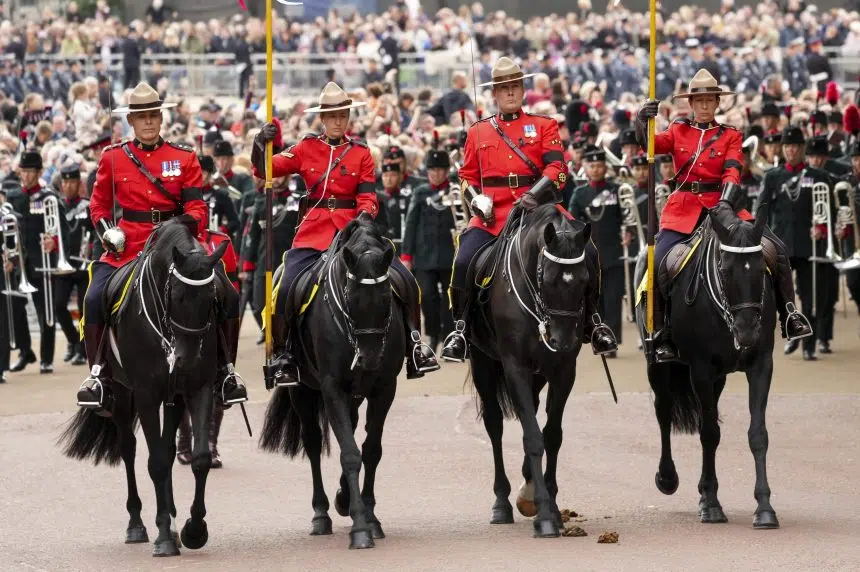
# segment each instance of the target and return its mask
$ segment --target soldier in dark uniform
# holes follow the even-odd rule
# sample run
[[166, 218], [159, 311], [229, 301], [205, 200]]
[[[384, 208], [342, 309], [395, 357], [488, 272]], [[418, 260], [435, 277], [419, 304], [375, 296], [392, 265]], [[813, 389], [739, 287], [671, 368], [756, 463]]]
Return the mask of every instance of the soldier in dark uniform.
[[414, 190], [406, 219], [402, 249], [401, 260], [415, 275], [422, 292], [422, 309], [424, 316], [424, 334], [428, 336], [430, 348], [436, 351], [443, 333], [451, 331], [454, 325], [451, 315], [443, 301], [443, 294], [449, 285], [454, 255], [455, 220], [452, 211], [441, 201], [448, 192], [451, 184], [449, 179], [450, 157], [444, 150], [432, 149], [427, 154], [425, 161], [429, 181]]
[[[860, 245], [856, 241], [855, 227], [860, 221], [860, 142], [856, 142], [849, 151], [852, 167], [852, 173], [847, 180], [851, 186], [851, 192], [854, 196], [853, 225], [848, 225], [843, 232], [842, 241], [842, 249], [843, 257], [847, 259], [860, 249]], [[851, 297], [854, 301], [860, 315], [860, 268], [851, 268], [844, 271], [848, 290]]]
[[[38, 318], [41, 335], [40, 344], [40, 373], [46, 374], [53, 373], [55, 334], [54, 323], [47, 324], [44, 287], [46, 280], [55, 281], [55, 276], [37, 271], [42, 265], [44, 249], [52, 267], [56, 268], [58, 239], [45, 233], [45, 201], [50, 197], [57, 200], [60, 230], [64, 243], [68, 244], [68, 230], [63, 202], [53, 189], [42, 187], [39, 182], [43, 166], [41, 155], [33, 151], [24, 151], [21, 155], [19, 166], [21, 183], [20, 189], [9, 193], [8, 199], [16, 212], [21, 214], [23, 223], [21, 228], [23, 261], [19, 261], [20, 267], [24, 269], [27, 279], [36, 289], [32, 296]], [[28, 345], [19, 345], [20, 359], [10, 367], [10, 372], [22, 371], [28, 364], [37, 362], [35, 354]], [[16, 324], [16, 333], [20, 325], [22, 331], [27, 331], [27, 325], [25, 320], [23, 324]], [[26, 304], [26, 300], [14, 301], [22, 305]], [[53, 299], [47, 302], [53, 305]]]
[[238, 173], [233, 171], [234, 161], [234, 151], [232, 145], [227, 141], [222, 140], [214, 142], [212, 155], [214, 159], [215, 170], [211, 178], [211, 183], [214, 188], [226, 190], [239, 215], [238, 226], [237, 230], [228, 232], [233, 240], [234, 248], [238, 253], [241, 240], [240, 231], [244, 229], [241, 213], [245, 208], [253, 205], [256, 192], [253, 177], [248, 173]]
[[[16, 296], [2, 295], [0, 299], [0, 384], [6, 383], [6, 373], [9, 369], [10, 363], [10, 352], [11, 344], [16, 342], [12, 337], [12, 331], [15, 327], [14, 322], [10, 323], [12, 319], [9, 309], [14, 313], [13, 301]], [[18, 288], [12, 271], [14, 268], [11, 264], [6, 267], [7, 272], [0, 272], [0, 291], [4, 291], [8, 288], [14, 290]], [[0, 192], [0, 217], [11, 216], [16, 218], [16, 225], [19, 225], [20, 218], [6, 201], [6, 187], [1, 187]], [[2, 246], [2, 263], [6, 265], [6, 258], [7, 248], [14, 248], [14, 243], [18, 237], [6, 239], [4, 234]], [[7, 273], [10, 279], [10, 284], [5, 283]], [[15, 329], [15, 339], [19, 333]]]
[[[792, 126], [784, 131], [782, 141], [785, 164], [766, 172], [757, 205], [769, 203], [769, 223], [774, 232], [783, 242], [792, 267], [797, 273], [797, 288], [804, 314], [808, 316], [817, 335], [823, 330], [822, 310], [829, 305], [827, 293], [833, 290], [828, 284], [838, 276], [832, 264], [818, 263], [816, 270], [817, 307], [819, 311], [817, 316], [812, 313], [812, 263], [810, 259], [814, 254], [823, 258], [825, 251], [825, 242], [822, 238], [821, 230], [813, 227], [813, 210], [812, 187], [815, 182], [825, 182], [831, 190], [833, 181], [831, 176], [824, 171], [810, 167], [805, 161], [805, 140], [801, 128]], [[809, 336], [803, 339], [803, 358], [808, 361], [815, 360], [815, 336]], [[791, 354], [800, 346], [800, 340], [790, 340], [785, 347], [785, 354]], [[811, 238], [813, 233], [817, 236], [816, 241]]]
[[212, 176], [215, 172], [215, 163], [212, 157], [205, 155], [197, 155], [203, 174], [203, 186], [202, 190], [203, 200], [207, 205], [208, 209], [209, 221], [208, 227], [210, 231], [224, 232], [232, 238], [236, 236], [240, 228], [240, 223], [234, 204], [225, 188], [215, 188], [212, 184]]
[[739, 184], [743, 192], [744, 199], [739, 202], [740, 207], [748, 210], [752, 208], [761, 189], [761, 178], [751, 171], [754, 160], [752, 153], [754, 145], [752, 142], [748, 143], [745, 141], [742, 147], [744, 160]]
[[657, 164], [658, 174], [658, 181], [663, 182], [672, 179], [675, 173], [672, 155], [668, 154], [659, 154], [655, 156], [655, 163]]
[[[648, 181], [649, 169], [647, 157], [643, 152], [631, 158], [631, 172], [634, 184], [634, 193], [639, 221], [643, 229], [643, 235], [648, 222]], [[635, 315], [635, 288], [634, 279], [636, 260], [638, 254], [645, 245], [640, 243], [637, 228], [626, 228], [622, 244], [625, 240], [628, 246], [629, 282], [628, 287], [632, 297], [628, 302], [631, 316]]]
[[779, 106], [775, 103], [771, 101], [763, 103], [759, 117], [759, 122], [764, 132], [764, 135], [774, 134], [781, 135], [779, 124], [780, 123], [781, 113]]
[[806, 159], [809, 166], [826, 171], [837, 178], [843, 178], [848, 176], [851, 172], [851, 167], [835, 160], [830, 157], [830, 150], [829, 143], [825, 135], [820, 135], [809, 139], [806, 143]]
[[[618, 200], [618, 187], [605, 179], [607, 170], [605, 151], [596, 147], [590, 147], [584, 153], [583, 158], [586, 165], [587, 183], [576, 188], [568, 208], [569, 212], [576, 218], [590, 222], [592, 228], [591, 237], [599, 253], [601, 282], [600, 311], [610, 329], [615, 333], [618, 344], [622, 343], [621, 319], [622, 311], [622, 299], [625, 292], [622, 241], [622, 213]], [[606, 357], [615, 357], [616, 353], [612, 351]]]
[[779, 166], [783, 162], [782, 145], [782, 132], [766, 134], [762, 139], [763, 143], [763, 154], [767, 162], [773, 167]]
[[404, 174], [401, 161], [392, 158], [390, 152], [385, 155], [380, 176], [382, 189], [377, 191], [377, 198], [380, 209], [380, 216], [377, 222], [384, 235], [390, 238], [400, 247], [403, 236], [403, 226], [414, 188], [403, 186]]
[[78, 165], [74, 164], [61, 169], [63, 200], [66, 211], [66, 220], [69, 227], [69, 238], [65, 244], [70, 263], [76, 268], [76, 272], [56, 276], [54, 290], [55, 316], [68, 342], [67, 350], [62, 361], [76, 365], [85, 365], [87, 361], [80, 335], [67, 308], [72, 292], [76, 292], [79, 315], [83, 315], [83, 302], [88, 284], [87, 264], [91, 259], [89, 247], [95, 235], [89, 212], [89, 201], [81, 196], [81, 173]]

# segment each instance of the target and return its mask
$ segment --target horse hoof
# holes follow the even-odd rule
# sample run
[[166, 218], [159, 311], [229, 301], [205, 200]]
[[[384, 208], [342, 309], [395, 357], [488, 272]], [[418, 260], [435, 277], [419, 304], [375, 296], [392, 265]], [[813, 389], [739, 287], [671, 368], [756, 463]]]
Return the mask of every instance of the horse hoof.
[[363, 549], [372, 548], [375, 546], [370, 530], [361, 530], [359, 531], [350, 531], [350, 549]]
[[521, 515], [528, 517], [532, 517], [536, 516], [538, 511], [537, 506], [534, 502], [534, 484], [531, 482], [524, 482], [521, 486], [519, 490], [516, 502], [517, 508]]
[[349, 516], [349, 493], [345, 492], [341, 489], [338, 489], [335, 499], [335, 508], [337, 512], [340, 516], [345, 517]]
[[672, 477], [665, 478], [661, 476], [660, 472], [655, 473], [655, 483], [658, 490], [665, 495], [673, 495], [677, 490], [679, 486], [679, 478], [677, 474]]
[[379, 522], [370, 522], [371, 535], [374, 540], [379, 539], [385, 539], [385, 534]]
[[148, 543], [149, 540], [146, 528], [143, 524], [139, 524], [128, 527], [125, 542], [126, 544], [143, 543]]
[[537, 538], [552, 538], [560, 536], [560, 531], [554, 519], [548, 520], [534, 520], [534, 526], [535, 532], [534, 536]]
[[200, 549], [208, 542], [208, 528], [205, 520], [200, 519], [199, 524], [190, 518], [186, 522], [181, 531], [180, 538], [182, 545], [190, 549]]
[[312, 520], [312, 529], [310, 535], [315, 536], [328, 535], [332, 534], [332, 519], [326, 515], [324, 516], [314, 517]]
[[180, 551], [175, 539], [171, 537], [167, 540], [156, 542], [153, 552], [153, 557], [161, 557], [180, 556]]
[[715, 506], [709, 507], [702, 508], [700, 512], [701, 522], [709, 524], [720, 523], [727, 523], [728, 520], [720, 506]]
[[490, 523], [493, 524], [514, 524], [513, 508], [506, 498], [504, 501], [500, 500], [497, 500], [492, 509], [492, 517]]
[[775, 513], [773, 510], [765, 510], [755, 514], [753, 525], [755, 529], [777, 529], [780, 527], [779, 522]]

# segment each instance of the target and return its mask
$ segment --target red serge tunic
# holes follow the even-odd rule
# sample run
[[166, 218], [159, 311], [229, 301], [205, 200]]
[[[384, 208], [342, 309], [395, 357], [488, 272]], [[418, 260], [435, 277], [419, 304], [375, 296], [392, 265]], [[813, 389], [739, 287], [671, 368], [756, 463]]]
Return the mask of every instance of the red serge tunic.
[[227, 247], [221, 261], [224, 266], [226, 274], [231, 283], [238, 292], [241, 289], [238, 281], [238, 258], [234, 249], [229, 235], [221, 232], [211, 231], [206, 231], [205, 238], [202, 242], [209, 255], [223, 242], [227, 242]]
[[[365, 143], [345, 138], [335, 144], [330, 144], [324, 136], [309, 135], [290, 148], [273, 157], [273, 179], [297, 173], [302, 177], [309, 191], [306, 197], [302, 199], [307, 205], [306, 214], [300, 222], [292, 244], [292, 248], [309, 248], [322, 251], [328, 248], [337, 231], [341, 230], [363, 210], [376, 217], [378, 210], [375, 182], [374, 161]], [[329, 208], [330, 200], [355, 200], [355, 208]], [[326, 179], [322, 179], [332, 163], [339, 161]], [[255, 165], [254, 174], [262, 179], [265, 175]]]
[[179, 210], [192, 216], [198, 223], [198, 233], [202, 232], [208, 224], [207, 206], [202, 199], [202, 171], [195, 153], [192, 149], [163, 141], [151, 146], [135, 141], [128, 143], [129, 149], [154, 177], [160, 179], [165, 189], [180, 203], [181, 207], [166, 197], [146, 178], [118, 144], [107, 148], [100, 159], [90, 202], [91, 218], [97, 230], [102, 219], [113, 220], [113, 200], [125, 211], [152, 213], [152, 219], [145, 222], [132, 222], [122, 218], [117, 225], [124, 231], [126, 238], [125, 250], [120, 254], [105, 252], [100, 261], [118, 267], [135, 258], [142, 250], [158, 219], [157, 211], [173, 213]]
[[[742, 136], [735, 128], [713, 122], [709, 124], [696, 124], [687, 119], [676, 119], [667, 130], [655, 135], [655, 154], [671, 154], [676, 172], [676, 179], [678, 186], [695, 182], [724, 184], [729, 183], [739, 184], [741, 170], [743, 165]], [[711, 208], [718, 203], [722, 191], [694, 193], [689, 191], [675, 190], [670, 195], [661, 216], [660, 229], [667, 229], [686, 234], [692, 233], [704, 207]], [[745, 209], [737, 213], [742, 220], [751, 220], [752, 216]], [[696, 156], [698, 151], [700, 155], [687, 167], [683, 168], [690, 158]]]
[[478, 216], [473, 216], [469, 224], [470, 228], [480, 228], [496, 236], [501, 232], [516, 200], [528, 191], [534, 183], [524, 184], [519, 178], [531, 177], [536, 183], [536, 177], [545, 176], [555, 183], [556, 189], [563, 187], [568, 175], [567, 167], [564, 161], [564, 152], [555, 119], [545, 116], [519, 112], [511, 114], [499, 114], [494, 116], [499, 126], [507, 136], [542, 172], [537, 176], [525, 162], [519, 158], [498, 133], [488, 118], [477, 122], [469, 129], [464, 150], [464, 160], [459, 172], [459, 177], [493, 200], [495, 216], [494, 224], [486, 227]]

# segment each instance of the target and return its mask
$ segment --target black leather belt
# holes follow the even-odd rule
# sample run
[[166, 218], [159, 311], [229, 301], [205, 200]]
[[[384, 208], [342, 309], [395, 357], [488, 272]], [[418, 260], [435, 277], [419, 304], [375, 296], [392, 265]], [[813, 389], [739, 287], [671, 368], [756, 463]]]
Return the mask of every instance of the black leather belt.
[[123, 209], [122, 218], [130, 222], [158, 224], [182, 214], [182, 210], [166, 211], [153, 210], [147, 211], [139, 211]]
[[688, 182], [683, 184], [676, 188], [676, 190], [684, 192], [691, 192], [697, 194], [707, 192], [716, 192], [721, 190], [721, 182], [697, 182]]
[[302, 197], [298, 205], [303, 212], [309, 209], [326, 209], [331, 211], [338, 209], [355, 209], [357, 206], [357, 201], [352, 199], [339, 199], [332, 197], [324, 199]]
[[522, 175], [512, 174], [507, 176], [493, 177], [486, 177], [482, 179], [482, 187], [507, 187], [513, 189], [532, 185], [538, 181], [540, 177], [533, 175]]

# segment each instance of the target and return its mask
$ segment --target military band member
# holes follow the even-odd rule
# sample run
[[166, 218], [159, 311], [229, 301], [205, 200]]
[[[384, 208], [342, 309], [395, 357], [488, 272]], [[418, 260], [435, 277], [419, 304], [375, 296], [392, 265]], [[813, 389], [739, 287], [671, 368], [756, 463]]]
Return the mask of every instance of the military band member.
[[[238, 252], [240, 248], [240, 240], [239, 231], [244, 229], [244, 220], [241, 214], [243, 210], [253, 206], [256, 191], [252, 175], [246, 172], [234, 172], [234, 151], [232, 145], [227, 141], [221, 140], [214, 143], [213, 148], [213, 155], [215, 166], [215, 170], [211, 178], [212, 186], [217, 189], [232, 191], [232, 195], [228, 194], [233, 202], [235, 209], [239, 215], [238, 227], [237, 231], [229, 231], [234, 242], [234, 248]], [[235, 196], [241, 197], [236, 200]]]
[[[96, 232], [106, 251], [99, 261], [93, 263], [90, 270], [91, 280], [85, 299], [84, 334], [85, 348], [90, 368], [103, 358], [97, 354], [106, 323], [103, 307], [104, 288], [115, 269], [135, 259], [142, 250], [156, 224], [180, 215], [190, 216], [196, 222], [198, 236], [202, 236], [208, 224], [207, 208], [202, 199], [202, 175], [199, 162], [193, 149], [164, 141], [161, 136], [163, 110], [176, 104], [162, 102], [157, 91], [141, 82], [130, 95], [128, 105], [112, 111], [117, 114], [126, 114], [135, 135], [134, 140], [112, 146], [104, 151], [98, 166], [97, 177], [90, 203], [91, 217]], [[235, 363], [239, 321], [237, 297], [223, 312], [219, 327], [224, 335], [218, 337], [218, 379], [224, 380], [217, 394], [227, 403], [237, 403], [247, 400], [247, 390], [229, 371], [228, 364]], [[78, 405], [109, 412], [111, 403], [109, 373], [105, 372], [103, 380], [92, 374], [78, 390]], [[122, 216], [116, 225], [113, 218], [115, 202], [122, 206]], [[222, 338], [234, 347], [222, 348]], [[158, 184], [152, 182], [145, 174], [146, 171]]]
[[740, 178], [739, 184], [743, 192], [739, 204], [743, 208], [749, 210], [753, 207], [761, 189], [761, 178], [752, 171], [755, 159], [752, 155], [754, 145], [751, 143], [743, 145], [742, 149], [743, 153], [743, 166]]
[[[53, 323], [47, 324], [46, 302], [50, 304], [53, 311], [53, 300], [47, 300], [44, 289], [47, 281], [51, 281], [51, 287], [55, 288], [56, 278], [53, 274], [38, 271], [43, 265], [43, 260], [47, 258], [52, 268], [56, 268], [57, 258], [58, 237], [46, 234], [45, 223], [46, 200], [50, 197], [58, 201], [59, 223], [64, 245], [68, 244], [68, 229], [63, 202], [55, 191], [49, 187], [42, 187], [39, 181], [43, 167], [41, 154], [33, 151], [23, 151], [21, 156], [19, 165], [21, 188], [8, 194], [8, 200], [22, 217], [21, 233], [22, 237], [23, 265], [18, 267], [23, 269], [30, 284], [38, 290], [31, 294], [38, 318], [41, 336], [40, 343], [40, 373], [47, 374], [53, 372], [55, 328]], [[9, 368], [12, 372], [21, 371], [29, 364], [37, 361], [28, 341], [26, 345], [19, 345], [20, 359]], [[28, 330], [26, 321], [22, 324], [16, 324], [16, 334], [19, 327], [23, 330]], [[25, 304], [27, 300], [17, 299], [15, 304]]]
[[765, 134], [762, 140], [763, 144], [763, 150], [762, 152], [767, 162], [773, 167], [779, 166], [783, 162], [782, 145], [782, 132], [774, 133]]
[[826, 171], [837, 178], [847, 177], [851, 172], [851, 166], [837, 161], [830, 157], [830, 147], [826, 135], [819, 135], [806, 140], [806, 159], [809, 166], [818, 169]]
[[451, 183], [449, 179], [450, 158], [447, 152], [433, 148], [427, 154], [425, 160], [428, 182], [417, 187], [412, 196], [407, 216], [401, 258], [405, 266], [415, 274], [422, 292], [422, 308], [424, 316], [424, 334], [430, 338], [429, 344], [435, 353], [441, 340], [441, 335], [454, 329], [451, 316], [443, 302], [443, 294], [449, 285], [454, 255], [455, 220], [451, 209], [443, 203], [443, 198], [449, 194]]
[[628, 167], [632, 158], [640, 153], [640, 146], [636, 137], [635, 131], [632, 129], [624, 129], [619, 133], [618, 137], [621, 153], [620, 157]]
[[[410, 186], [403, 186], [404, 174], [401, 160], [391, 160], [391, 150], [385, 154], [381, 168], [381, 177], [382, 189], [376, 193], [379, 204], [379, 214], [376, 220], [384, 231], [384, 235], [394, 240], [397, 245], [401, 246], [403, 235], [403, 225], [414, 189]], [[402, 153], [402, 149], [396, 149]]]
[[[15, 297], [10, 295], [0, 295], [0, 384], [6, 383], [6, 373], [9, 369], [11, 345], [17, 342], [18, 335], [16, 327], [13, 322], [10, 328], [10, 322], [13, 318], [9, 311], [11, 308], [14, 315], [15, 307], [12, 303]], [[17, 290], [17, 284], [15, 280], [14, 265], [10, 261], [7, 265], [7, 249], [14, 248], [13, 238], [6, 239], [4, 234], [4, 240], [0, 248], [2, 256], [0, 263], [4, 264], [6, 272], [0, 272], [0, 292], [8, 289]], [[0, 207], [3, 207], [0, 217], [10, 214], [15, 217], [19, 228], [21, 217], [15, 213], [10, 204], [6, 203], [6, 186], [1, 186], [0, 191]], [[15, 339], [11, 339], [13, 329], [15, 334]], [[7, 275], [9, 276], [9, 284], [6, 280]], [[26, 325], [26, 316], [23, 321]]]
[[[364, 102], [353, 102], [337, 84], [330, 82], [322, 90], [318, 106], [306, 109], [306, 113], [318, 113], [326, 131], [321, 135], [308, 135], [292, 147], [274, 157], [271, 171], [275, 178], [299, 173], [308, 185], [308, 191], [301, 201], [300, 221], [292, 247], [285, 256], [283, 274], [278, 287], [277, 303], [272, 320], [272, 333], [278, 354], [267, 375], [272, 375], [277, 386], [298, 385], [298, 367], [289, 343], [290, 317], [286, 306], [291, 286], [301, 272], [316, 261], [330, 245], [336, 234], [355, 218], [372, 222], [378, 212], [374, 164], [370, 151], [364, 143], [345, 136], [352, 108], [363, 106]], [[410, 298], [414, 306], [407, 309], [407, 333], [413, 342], [407, 344], [407, 377], [416, 378], [439, 367], [431, 350], [420, 341], [420, 308], [417, 292]], [[255, 140], [252, 159], [257, 177], [265, 174], [264, 153], [266, 142], [275, 140], [279, 135], [279, 125], [267, 123]], [[414, 279], [396, 256], [390, 266], [414, 284]]]
[[[583, 157], [586, 166], [587, 183], [576, 188], [567, 209], [574, 218], [589, 222], [592, 228], [591, 237], [599, 253], [601, 288], [600, 301], [601, 313], [607, 324], [615, 333], [618, 344], [622, 342], [621, 322], [622, 308], [622, 300], [625, 292], [622, 241], [622, 211], [619, 204], [617, 185], [606, 180], [606, 154], [603, 150], [593, 146], [585, 150]], [[615, 358], [615, 351], [606, 355]]]
[[238, 233], [240, 224], [234, 202], [230, 197], [227, 190], [222, 187], [213, 187], [213, 176], [216, 171], [215, 162], [212, 157], [204, 155], [198, 156], [203, 176], [203, 200], [207, 205], [209, 218], [207, 222], [209, 231], [223, 232], [232, 238]]
[[[720, 89], [716, 79], [706, 70], [701, 69], [690, 82], [687, 93], [680, 94], [675, 98], [688, 98], [692, 113], [692, 119], [676, 119], [665, 132], [657, 134], [655, 138], [655, 152], [672, 154], [676, 171], [674, 189], [661, 215], [660, 230], [656, 238], [655, 262], [658, 266], [672, 247], [687, 238], [705, 217], [705, 208], [712, 208], [722, 201], [738, 211], [737, 205], [743, 198], [739, 184], [743, 161], [741, 133], [732, 127], [715, 123], [714, 115], [719, 106], [720, 96], [734, 94]], [[811, 328], [805, 318], [795, 308], [791, 266], [781, 241], [767, 230], [764, 235], [777, 247], [777, 273], [774, 277], [777, 305], [785, 335], [791, 340], [811, 335]], [[664, 319], [667, 305], [659, 288], [655, 288], [654, 318], [655, 322], [655, 343], [654, 354], [656, 361], [672, 361], [677, 359], [677, 350], [671, 340], [669, 319]], [[637, 138], [646, 146], [648, 118], [658, 116], [659, 102], [650, 99], [638, 112], [636, 123]], [[752, 215], [741, 209], [737, 216], [749, 221]]]
[[[551, 118], [523, 112], [524, 78], [529, 77], [510, 58], [502, 57], [492, 66], [492, 81], [480, 87], [491, 86], [498, 113], [475, 123], [468, 132], [463, 163], [459, 173], [464, 200], [470, 200], [473, 212], [477, 213], [470, 221], [469, 228], [459, 236], [450, 291], [456, 329], [447, 337], [442, 353], [443, 359], [462, 362], [468, 357], [465, 315], [468, 294], [467, 273], [470, 262], [479, 249], [499, 235], [516, 203], [528, 212], [542, 204], [558, 202], [568, 175], [556, 121]], [[591, 279], [586, 295], [586, 316], [597, 315], [599, 281], [596, 251], [590, 246], [586, 249]], [[588, 319], [585, 334], [599, 354], [618, 350], [615, 340], [605, 324], [595, 325]]]
[[658, 180], [664, 183], [671, 180], [675, 173], [672, 154], [659, 154], [655, 156], [655, 161], [658, 171]]
[[[852, 256], [860, 249], [860, 245], [855, 240], [855, 226], [860, 220], [860, 141], [853, 144], [849, 150], [849, 155], [852, 167], [852, 173], [847, 180], [850, 184], [854, 199], [854, 208], [851, 212], [853, 224], [846, 226], [842, 236], [842, 251], [844, 259]], [[846, 283], [851, 299], [853, 299], [860, 315], [860, 268], [845, 270]]]
[[72, 292], [76, 293], [79, 316], [83, 316], [83, 303], [88, 283], [87, 267], [92, 258], [90, 246], [95, 235], [89, 213], [89, 200], [81, 196], [82, 187], [81, 174], [78, 164], [74, 164], [61, 168], [61, 187], [69, 232], [67, 245], [70, 264], [77, 269], [74, 273], [56, 276], [54, 289], [55, 309], [55, 316], [68, 342], [67, 350], [62, 361], [76, 365], [86, 365], [86, 357], [78, 330], [68, 309], [68, 305]]
[[[790, 126], [783, 131], [782, 146], [785, 163], [768, 171], [764, 176], [757, 206], [765, 203], [769, 204], [769, 220], [772, 230], [780, 239], [791, 266], [797, 272], [797, 288], [803, 310], [815, 326], [816, 335], [823, 329], [822, 312], [818, 316], [812, 315], [812, 263], [809, 259], [816, 253], [823, 257], [825, 250], [824, 240], [813, 240], [812, 235], [823, 238], [821, 229], [813, 228], [813, 210], [812, 185], [816, 182], [825, 182], [831, 190], [833, 180], [825, 171], [812, 168], [805, 162], [805, 139], [800, 127]], [[827, 302], [828, 285], [835, 270], [832, 265], [819, 263], [816, 270], [817, 307], [823, 309]], [[815, 360], [815, 337], [809, 336], [803, 339], [803, 358], [808, 361]], [[785, 354], [792, 354], [799, 346], [801, 341], [794, 336], [790, 336], [785, 348]]]
[[772, 134], [781, 135], [780, 122], [782, 114], [778, 105], [772, 101], [768, 101], [763, 103], [759, 117], [759, 122], [763, 130], [764, 135], [768, 135]]

